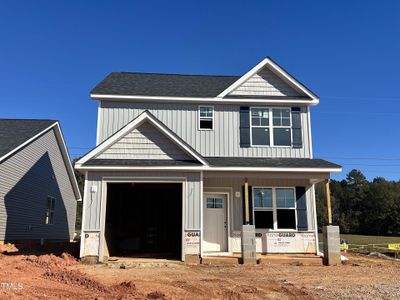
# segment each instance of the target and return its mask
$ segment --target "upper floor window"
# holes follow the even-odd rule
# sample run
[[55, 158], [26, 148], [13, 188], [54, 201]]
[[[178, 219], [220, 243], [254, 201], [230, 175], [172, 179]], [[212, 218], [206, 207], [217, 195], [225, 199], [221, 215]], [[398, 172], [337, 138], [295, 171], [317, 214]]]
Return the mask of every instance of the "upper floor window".
[[202, 130], [213, 130], [214, 112], [214, 107], [212, 106], [199, 106], [199, 129]]
[[250, 109], [251, 125], [251, 146], [291, 146], [291, 108], [271, 108], [253, 107]]

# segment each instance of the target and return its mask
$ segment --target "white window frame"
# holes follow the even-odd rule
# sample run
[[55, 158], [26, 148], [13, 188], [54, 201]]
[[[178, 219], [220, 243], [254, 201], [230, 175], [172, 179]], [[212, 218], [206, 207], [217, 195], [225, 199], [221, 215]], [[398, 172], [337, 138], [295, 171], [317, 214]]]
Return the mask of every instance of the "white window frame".
[[[272, 147], [291, 148], [292, 146], [293, 140], [292, 133], [291, 131], [290, 137], [290, 141], [291, 139], [290, 145], [284, 146], [286, 145], [274, 145], [274, 141], [273, 130], [275, 128], [288, 128], [292, 131], [292, 121], [291, 112], [290, 115], [289, 119], [290, 123], [289, 126], [277, 126], [273, 125], [273, 109], [289, 109], [290, 113], [291, 111], [291, 107], [279, 107], [259, 106], [253, 106], [249, 108], [250, 128], [250, 146], [253, 147]], [[252, 137], [253, 127], [256, 128], [268, 128], [269, 130], [270, 145], [254, 145], [253, 142]], [[253, 126], [252, 123], [252, 110], [253, 108], [258, 109], [268, 109], [268, 118], [269, 122], [268, 126]]]
[[[215, 113], [214, 106], [210, 105], [199, 105], [198, 108], [198, 130], [205, 131], [210, 131], [214, 130], [214, 119]], [[210, 108], [212, 109], [212, 117], [201, 117], [200, 114], [200, 109], [201, 107]], [[201, 128], [200, 125], [200, 121], [203, 120], [211, 120], [212, 124], [212, 128], [211, 129], [207, 128]]]
[[[281, 186], [275, 187], [267, 186], [253, 186], [252, 189], [252, 200], [251, 198], [253, 210], [252, 212], [253, 216], [253, 223], [255, 226], [255, 211], [273, 211], [273, 229], [265, 228], [257, 228], [256, 231], [259, 232], [269, 231], [272, 232], [284, 232], [291, 231], [295, 232], [298, 231], [297, 220], [297, 203], [295, 187], [289, 187]], [[254, 189], [272, 189], [272, 208], [256, 208], [254, 205], [254, 194], [255, 196]], [[280, 209], [295, 210], [295, 229], [290, 229], [278, 228], [277, 210]], [[278, 208], [276, 204], [276, 189], [292, 189], [294, 197], [294, 207], [290, 208]]]
[[[46, 199], [46, 203], [45, 218], [45, 225], [52, 225], [54, 224], [55, 208], [56, 202], [56, 198], [52, 196], [48, 195]], [[52, 203], [50, 204], [50, 208], [48, 208], [48, 206], [49, 198]], [[51, 217], [52, 214], [52, 219]]]

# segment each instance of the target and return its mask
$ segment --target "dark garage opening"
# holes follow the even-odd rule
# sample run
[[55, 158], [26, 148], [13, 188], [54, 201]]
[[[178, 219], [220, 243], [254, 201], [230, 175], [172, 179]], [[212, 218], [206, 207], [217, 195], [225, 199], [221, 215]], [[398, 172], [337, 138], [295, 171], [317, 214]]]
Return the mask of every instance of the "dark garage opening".
[[107, 186], [107, 196], [106, 223], [105, 234], [110, 256], [122, 256], [145, 257], [176, 259], [181, 259], [182, 230], [182, 184], [176, 183], [109, 183]]

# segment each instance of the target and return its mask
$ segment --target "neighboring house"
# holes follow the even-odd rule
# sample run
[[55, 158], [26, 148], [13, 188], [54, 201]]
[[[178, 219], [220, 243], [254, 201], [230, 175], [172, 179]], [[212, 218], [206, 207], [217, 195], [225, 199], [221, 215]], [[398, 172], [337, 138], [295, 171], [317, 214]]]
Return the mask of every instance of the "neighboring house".
[[91, 97], [98, 101], [97, 146], [78, 161], [74, 167], [85, 174], [81, 257], [95, 256], [101, 261], [111, 255], [153, 255], [166, 258], [171, 253], [183, 261], [191, 256], [226, 255], [241, 251], [241, 229], [244, 222], [244, 209], [245, 181], [249, 184], [250, 208], [250, 224], [255, 224], [257, 253], [317, 253], [318, 243], [314, 184], [329, 179], [332, 172], [341, 172], [341, 166], [319, 159], [313, 159], [311, 138], [310, 107], [319, 103], [318, 97], [268, 57], [243, 76], [218, 76], [141, 73], [111, 73], [91, 91]]
[[0, 119], [0, 242], [49, 241], [71, 241], [74, 236], [76, 213], [76, 201], [81, 199], [78, 187], [58, 121], [47, 120]]

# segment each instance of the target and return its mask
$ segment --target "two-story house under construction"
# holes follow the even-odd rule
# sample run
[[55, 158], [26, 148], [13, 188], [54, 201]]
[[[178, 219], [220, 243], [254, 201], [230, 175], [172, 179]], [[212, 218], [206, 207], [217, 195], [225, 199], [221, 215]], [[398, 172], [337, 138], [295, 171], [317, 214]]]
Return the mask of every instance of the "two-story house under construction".
[[313, 157], [310, 118], [310, 107], [319, 103], [317, 96], [268, 57], [242, 76], [212, 76], [119, 72], [110, 74], [91, 91], [91, 98], [98, 100], [97, 146], [78, 161], [75, 165], [85, 176], [81, 257], [96, 257], [100, 262], [110, 256], [149, 255], [156, 257], [175, 257], [183, 261], [191, 256], [227, 255], [241, 251], [241, 230], [244, 219], [244, 194], [249, 198], [250, 223], [256, 226], [256, 250], [260, 253], [317, 253], [318, 243], [314, 184], [329, 179], [331, 172], [341, 172], [341, 166]]

